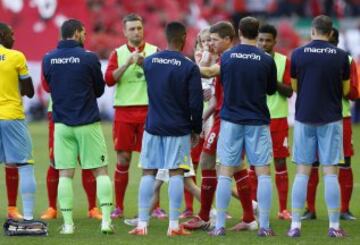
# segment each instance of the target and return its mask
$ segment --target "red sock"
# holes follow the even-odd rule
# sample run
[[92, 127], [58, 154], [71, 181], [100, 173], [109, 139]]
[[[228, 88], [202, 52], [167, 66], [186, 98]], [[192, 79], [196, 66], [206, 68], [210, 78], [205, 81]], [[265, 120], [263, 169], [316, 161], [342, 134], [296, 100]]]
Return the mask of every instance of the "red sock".
[[209, 219], [210, 212], [216, 189], [217, 183], [217, 179], [216, 170], [202, 170], [202, 174], [201, 193], [201, 206], [199, 214], [200, 218], [205, 221], [208, 221]]
[[88, 200], [88, 206], [89, 210], [90, 210], [96, 207], [96, 180], [92, 172], [92, 170], [88, 169], [83, 169], [82, 172], [82, 181], [83, 187], [86, 193]]
[[351, 199], [353, 187], [353, 175], [352, 168], [350, 167], [345, 168], [341, 167], [339, 169], [339, 182], [341, 194], [341, 212], [348, 212], [349, 210], [349, 204]]
[[251, 199], [256, 201], [257, 199], [257, 184], [258, 186], [257, 176], [255, 171], [255, 167], [251, 165], [248, 173], [249, 177], [249, 182], [251, 197]]
[[[185, 202], [185, 206], [186, 210], [190, 210], [189, 211], [193, 212], [193, 197], [192, 193], [187, 190], [185, 189], [187, 188], [184, 188]], [[194, 176], [192, 176], [192, 178], [196, 184], [196, 177]]]
[[287, 205], [288, 187], [288, 175], [286, 163], [279, 166], [281, 167], [275, 165], [276, 172], [275, 173], [275, 180], [277, 188], [279, 201], [279, 210], [280, 212], [287, 209]]
[[59, 178], [59, 171], [54, 168], [51, 166], [49, 166], [47, 173], [47, 188], [49, 204], [49, 207], [51, 207], [55, 209], [57, 209], [57, 198]]
[[13, 168], [5, 167], [6, 180], [6, 184], [8, 201], [8, 206], [16, 206], [18, 190], [19, 179], [18, 170], [17, 168]]
[[249, 177], [247, 169], [244, 169], [239, 171], [234, 174], [234, 177], [236, 184], [237, 191], [239, 195], [240, 200], [243, 210], [243, 218], [242, 220], [247, 223], [254, 221], [255, 219], [252, 206], [251, 194], [249, 182]]
[[312, 167], [311, 172], [309, 179], [308, 185], [307, 196], [307, 203], [308, 207], [307, 207], [310, 212], [315, 212], [315, 203], [317, 186], [319, 181], [319, 178], [318, 167]]
[[125, 193], [128, 183], [128, 173], [129, 165], [123, 166], [124, 165], [117, 164], [115, 171], [114, 178], [115, 189], [116, 203], [116, 207], [120, 208], [120, 209], [124, 210], [124, 201]]

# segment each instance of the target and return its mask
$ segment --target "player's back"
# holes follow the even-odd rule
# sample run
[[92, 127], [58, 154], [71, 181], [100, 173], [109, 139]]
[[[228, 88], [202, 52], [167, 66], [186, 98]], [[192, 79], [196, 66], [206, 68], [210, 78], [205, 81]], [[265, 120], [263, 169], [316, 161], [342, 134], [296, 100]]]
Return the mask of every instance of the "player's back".
[[69, 40], [64, 41], [60, 41], [58, 48], [48, 53], [43, 60], [43, 74], [45, 79], [49, 86], [53, 103], [53, 117], [55, 122], [61, 122], [68, 125], [79, 125], [91, 123], [100, 120], [99, 111], [96, 100], [97, 97], [101, 96], [104, 90], [104, 82], [100, 68], [100, 64], [95, 54], [83, 49], [80, 44], [75, 41]]
[[314, 40], [308, 44], [295, 50], [292, 55], [291, 76], [297, 79], [297, 83], [298, 89], [297, 94], [295, 119], [305, 123], [326, 123], [342, 119], [341, 116], [342, 81], [348, 79], [349, 73], [349, 64], [347, 54], [342, 50], [330, 44], [329, 42], [320, 40]]
[[149, 107], [145, 130], [151, 134], [167, 136], [179, 136], [189, 134], [193, 128], [192, 121], [196, 121], [198, 125], [199, 116], [202, 112], [203, 107], [201, 81], [199, 69], [193, 62], [181, 54], [180, 52], [165, 50], [148, 57], [144, 60], [144, 71], [147, 85], [149, 100]]
[[22, 119], [25, 117], [24, 114], [22, 100], [20, 93], [19, 84], [19, 79], [29, 77], [26, 62], [25, 56], [21, 52], [14, 50], [5, 48], [4, 46], [0, 45], [0, 119]]
[[270, 120], [270, 116], [266, 102], [266, 96], [275, 93], [276, 89], [277, 76], [275, 63], [271, 57], [261, 50], [254, 46], [241, 44], [224, 53], [221, 58], [221, 81], [223, 85], [224, 93], [224, 102], [221, 113], [221, 118], [235, 123], [255, 125], [268, 124]]

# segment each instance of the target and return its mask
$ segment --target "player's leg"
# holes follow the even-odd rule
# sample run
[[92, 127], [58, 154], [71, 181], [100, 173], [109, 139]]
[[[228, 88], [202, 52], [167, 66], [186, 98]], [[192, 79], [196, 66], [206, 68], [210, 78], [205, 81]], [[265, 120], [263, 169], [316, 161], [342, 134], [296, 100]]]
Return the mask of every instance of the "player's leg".
[[18, 190], [19, 180], [18, 169], [15, 167], [5, 166], [5, 177], [7, 194], [8, 202], [8, 209], [7, 207], [8, 212], [7, 217], [13, 219], [22, 219], [23, 217], [18, 210], [16, 206]]
[[351, 157], [354, 153], [352, 142], [352, 131], [351, 118], [349, 117], [343, 119], [343, 135], [344, 157], [344, 162], [339, 164], [339, 180], [341, 195], [341, 211], [340, 218], [346, 220], [355, 220], [355, 218], [350, 211], [349, 207], [353, 189], [353, 174], [351, 164]]
[[243, 215], [240, 223], [236, 224], [236, 225], [230, 229], [234, 231], [252, 230], [256, 230], [258, 227], [256, 219], [255, 219], [250, 190], [248, 170], [247, 169], [247, 165], [243, 162], [240, 167], [234, 170], [234, 177], [236, 185], [236, 190], [243, 209]]
[[276, 119], [272, 119], [270, 125], [271, 135], [273, 146], [274, 159], [275, 171], [275, 181], [277, 189], [278, 194], [279, 206], [278, 218], [281, 219], [290, 220], [291, 216], [287, 209], [288, 182], [288, 173], [287, 168], [286, 159], [289, 155], [288, 144], [288, 127], [287, 118], [278, 118]]
[[112, 183], [107, 171], [108, 159], [105, 140], [101, 126], [99, 122], [79, 127], [76, 127], [75, 132], [76, 139], [78, 143], [80, 162], [82, 169], [91, 170], [96, 180], [96, 191], [102, 213], [101, 231], [105, 234], [109, 234], [113, 233], [113, 229], [110, 217], [113, 201]]
[[274, 234], [270, 226], [269, 218], [272, 199], [272, 184], [270, 172], [270, 163], [273, 157], [272, 146], [270, 131], [269, 126], [264, 125], [260, 126], [251, 126], [247, 125], [244, 130], [245, 146], [245, 150], [247, 158], [251, 165], [255, 166], [256, 175], [258, 176], [257, 198], [258, 202], [258, 213], [259, 225], [258, 236], [273, 236]]
[[249, 183], [251, 191], [251, 198], [253, 201], [257, 201], [256, 196], [257, 191], [258, 181], [256, 174], [255, 168], [254, 166], [250, 166], [249, 171]]
[[149, 224], [151, 203], [154, 193], [155, 177], [158, 169], [161, 169], [163, 162], [163, 149], [161, 139], [161, 137], [149, 134], [145, 131], [142, 141], [142, 149], [140, 157], [140, 162], [143, 173], [140, 181], [138, 195], [138, 210], [139, 220], [136, 228], [130, 231], [129, 230], [129, 234], [136, 235], [147, 235], [147, 228]]
[[60, 229], [60, 234], [74, 234], [73, 207], [73, 178], [75, 170], [78, 160], [78, 147], [73, 128], [60, 123], [55, 124], [54, 139], [54, 147], [55, 167], [59, 172], [58, 197], [60, 210], [62, 214], [64, 223], [61, 230]]
[[295, 121], [294, 130], [293, 155], [293, 162], [297, 163], [296, 175], [292, 187], [292, 219], [291, 226], [288, 232], [288, 237], [296, 237], [300, 236], [301, 222], [301, 214], [303, 210], [306, 198], [307, 193], [307, 189], [309, 177], [311, 170], [311, 165], [317, 158], [316, 154], [317, 150], [316, 129], [315, 127]]
[[[185, 203], [185, 209], [180, 216], [181, 219], [193, 217], [193, 197], [194, 197], [185, 187], [184, 191]], [[203, 137], [202, 139], [201, 137], [198, 145], [191, 149], [191, 157], [194, 168], [194, 170], [197, 169], [198, 163], [199, 165], [200, 157], [204, 141]], [[195, 175], [192, 177], [195, 184], [196, 184], [196, 175]]]
[[49, 204], [48, 207], [41, 216], [41, 219], [53, 219], [57, 217], [57, 203], [59, 176], [59, 172], [54, 166], [54, 123], [52, 117], [52, 112], [48, 112], [48, 140], [49, 154], [50, 164], [47, 172], [46, 181], [47, 186], [48, 200]]
[[88, 199], [88, 217], [90, 218], [94, 218], [100, 220], [102, 220], [102, 215], [99, 209], [97, 208], [96, 203], [96, 179], [93, 174], [91, 170], [87, 169], [83, 169], [81, 175], [82, 173], [82, 184]]
[[307, 196], [306, 200], [307, 204], [307, 208], [301, 218], [303, 220], [309, 220], [316, 219], [316, 194], [319, 181], [319, 167], [320, 163], [317, 159], [312, 165], [312, 166], [308, 182], [307, 191]]
[[179, 223], [180, 210], [182, 202], [184, 189], [184, 171], [191, 171], [191, 165], [190, 152], [191, 150], [190, 135], [184, 135], [186, 136], [172, 137], [163, 137], [164, 168], [169, 170], [169, 184], [168, 188], [169, 202], [169, 225], [167, 233], [168, 236], [177, 236], [190, 235], [190, 232], [186, 231]]
[[329, 223], [329, 228], [328, 237], [340, 237], [345, 236], [344, 231], [340, 227], [340, 190], [337, 173], [337, 165], [343, 158], [343, 129], [342, 121], [338, 121], [319, 126], [317, 129], [317, 133], [319, 153], [319, 159], [322, 166], [323, 166], [324, 180], [325, 201], [328, 209]]
[[26, 124], [25, 120], [1, 120], [1, 134], [3, 145], [5, 160], [6, 164], [10, 166], [17, 166], [19, 175], [20, 183], [20, 192], [22, 197], [23, 207], [23, 215], [24, 219], [29, 220], [33, 219], [33, 211], [35, 199], [36, 184], [35, 180], [32, 153], [32, 146], [31, 137]]
[[244, 139], [244, 127], [227, 121], [221, 121], [221, 124], [219, 136], [219, 141], [217, 147], [217, 151], [220, 162], [218, 178], [218, 182], [216, 190], [216, 208], [217, 212], [215, 228], [210, 234], [214, 236], [225, 235], [225, 230], [226, 212], [230, 201], [232, 190], [232, 179], [234, 172], [235, 168], [239, 166], [241, 161], [241, 154], [243, 149]]
[[166, 169], [159, 169], [156, 174], [156, 178], [154, 190], [154, 195], [152, 200], [152, 204], [150, 210], [151, 217], [153, 217], [159, 219], [164, 219], [168, 217], [167, 213], [164, 209], [160, 208], [160, 189], [163, 183], [169, 181], [169, 171]]

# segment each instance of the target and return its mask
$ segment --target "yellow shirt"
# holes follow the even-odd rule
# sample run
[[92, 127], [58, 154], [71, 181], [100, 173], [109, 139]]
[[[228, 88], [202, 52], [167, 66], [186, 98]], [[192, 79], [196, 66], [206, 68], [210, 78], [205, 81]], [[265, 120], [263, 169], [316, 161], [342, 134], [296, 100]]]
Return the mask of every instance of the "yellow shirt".
[[25, 117], [20, 89], [19, 84], [20, 79], [25, 79], [29, 77], [28, 69], [26, 63], [26, 59], [23, 53], [15, 50], [5, 48], [4, 46], [0, 45], [0, 120], [7, 120], [24, 119]]

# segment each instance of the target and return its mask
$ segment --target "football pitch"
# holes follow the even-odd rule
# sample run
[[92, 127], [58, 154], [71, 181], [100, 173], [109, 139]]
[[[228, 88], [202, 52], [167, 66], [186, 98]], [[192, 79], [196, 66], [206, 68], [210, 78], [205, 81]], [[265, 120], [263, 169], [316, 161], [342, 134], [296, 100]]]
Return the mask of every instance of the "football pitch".
[[[74, 218], [76, 229], [74, 235], [67, 236], [59, 235], [58, 230], [62, 223], [61, 215], [55, 220], [49, 221], [49, 237], [6, 237], [0, 234], [0, 244], [48, 244], [52, 245], [59, 244], [87, 244], [151, 244], [155, 245], [164, 244], [270, 244], [360, 244], [360, 165], [360, 125], [353, 128], [354, 149], [358, 154], [353, 157], [352, 161], [354, 176], [354, 190], [351, 205], [351, 210], [358, 220], [352, 221], [342, 221], [342, 226], [348, 234], [347, 238], [339, 239], [332, 239], [327, 237], [328, 224], [326, 207], [324, 201], [322, 177], [319, 185], [317, 199], [317, 220], [303, 222], [302, 237], [295, 239], [291, 239], [285, 236], [290, 222], [277, 220], [276, 216], [278, 208], [277, 194], [273, 177], [273, 201], [271, 217], [271, 225], [276, 233], [276, 237], [264, 238], [258, 238], [255, 232], [232, 232], [228, 231], [225, 237], [209, 237], [205, 231], [197, 231], [188, 237], [167, 238], [166, 233], [168, 223], [167, 220], [151, 220], [148, 237], [135, 237], [127, 234], [131, 227], [124, 225], [122, 219], [114, 220], [115, 234], [106, 236], [100, 233], [100, 222], [87, 218], [87, 201], [82, 186], [79, 171], [77, 171], [74, 183]], [[41, 212], [45, 210], [48, 204], [46, 188], [46, 174], [49, 162], [47, 141], [48, 131], [46, 122], [30, 123], [29, 125], [33, 141], [37, 187], [35, 217], [40, 217]], [[138, 154], [132, 160], [129, 183], [125, 203], [125, 217], [133, 217], [137, 212], [137, 190], [141, 172], [137, 166]], [[116, 158], [112, 145], [111, 133], [112, 129], [111, 123], [102, 123], [107, 143], [109, 158], [109, 172], [112, 179]], [[7, 201], [5, 189], [4, 170], [0, 170], [1, 187], [0, 192], [0, 220], [5, 221]], [[242, 211], [239, 201], [232, 199], [229, 210], [233, 218], [227, 221], [227, 227], [230, 227], [239, 221]], [[162, 189], [161, 206], [168, 211], [167, 192], [167, 184]], [[290, 186], [290, 192], [295, 167], [293, 163], [288, 163]], [[198, 201], [194, 201], [195, 212], [199, 209]], [[18, 195], [18, 206], [21, 211], [21, 199]], [[288, 202], [290, 206], [290, 193]], [[200, 183], [200, 177], [197, 182]]]

